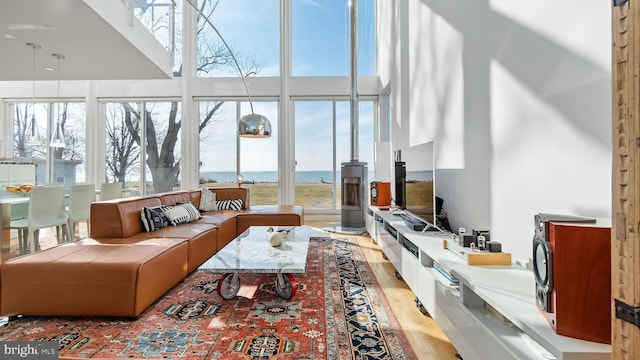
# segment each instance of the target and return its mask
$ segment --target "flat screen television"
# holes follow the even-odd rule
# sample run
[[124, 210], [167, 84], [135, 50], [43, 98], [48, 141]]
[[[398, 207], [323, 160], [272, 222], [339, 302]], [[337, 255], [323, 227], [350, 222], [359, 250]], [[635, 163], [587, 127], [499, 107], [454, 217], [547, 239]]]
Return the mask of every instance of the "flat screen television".
[[[412, 215], [429, 223], [435, 226], [435, 187], [434, 166], [433, 141], [401, 149], [401, 161], [405, 163], [406, 173], [404, 195], [404, 199], [398, 199], [400, 203], [405, 202], [400, 206]], [[396, 180], [396, 186], [401, 186]]]

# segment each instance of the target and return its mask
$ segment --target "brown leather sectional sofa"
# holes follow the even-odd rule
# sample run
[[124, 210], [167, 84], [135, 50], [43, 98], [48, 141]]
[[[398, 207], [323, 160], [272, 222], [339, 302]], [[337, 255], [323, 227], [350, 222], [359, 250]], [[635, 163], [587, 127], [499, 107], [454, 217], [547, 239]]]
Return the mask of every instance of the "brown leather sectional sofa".
[[218, 201], [243, 198], [242, 211], [226, 210], [203, 212], [201, 219], [175, 226], [170, 226], [149, 232], [145, 232], [140, 215], [142, 208], [188, 202], [199, 205], [201, 190], [175, 192], [93, 203], [91, 209], [91, 224], [90, 237], [10, 260], [0, 265], [0, 316], [27, 315], [62, 316], [109, 316], [136, 317], [205, 261], [251, 225], [297, 226], [303, 224], [303, 208], [299, 206], [247, 206], [249, 199], [248, 190], [243, 188], [212, 189]]

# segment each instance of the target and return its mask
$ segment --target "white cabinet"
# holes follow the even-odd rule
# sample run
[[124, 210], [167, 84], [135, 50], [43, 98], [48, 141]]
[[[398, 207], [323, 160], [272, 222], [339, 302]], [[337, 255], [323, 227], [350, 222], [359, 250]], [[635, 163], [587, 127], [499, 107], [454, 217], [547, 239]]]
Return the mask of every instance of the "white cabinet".
[[367, 214], [365, 218], [366, 224], [366, 229], [367, 231], [370, 235], [373, 240], [376, 241], [377, 237], [377, 228], [375, 220], [375, 215], [372, 209], [368, 208], [367, 210]]
[[[422, 304], [447, 336], [465, 360], [482, 359], [543, 359], [574, 360], [587, 358], [591, 360], [611, 358], [611, 346], [557, 335], [535, 305], [535, 280], [532, 272], [516, 265], [506, 266], [469, 266], [460, 255], [444, 248], [443, 243], [451, 235], [439, 233], [422, 234], [409, 228], [398, 217], [372, 207], [376, 221], [376, 235], [372, 234], [385, 254]], [[449, 281], [434, 268], [434, 263], [438, 264], [444, 272], [452, 276], [459, 282], [459, 286]]]
[[391, 262], [399, 273], [401, 273], [402, 261], [402, 249], [397, 237], [397, 230], [388, 222], [377, 223], [378, 237], [377, 242], [386, 258], [391, 261]]
[[400, 274], [411, 290], [416, 294], [418, 293], [419, 283], [418, 269], [419, 263], [419, 250], [417, 246], [409, 240], [405, 238], [402, 234], [398, 234], [398, 239], [401, 246], [401, 259]]

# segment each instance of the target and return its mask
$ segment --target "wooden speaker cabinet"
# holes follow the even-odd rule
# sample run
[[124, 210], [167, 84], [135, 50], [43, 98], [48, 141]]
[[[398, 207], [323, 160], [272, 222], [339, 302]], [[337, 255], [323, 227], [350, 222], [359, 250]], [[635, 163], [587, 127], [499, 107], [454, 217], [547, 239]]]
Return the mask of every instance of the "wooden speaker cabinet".
[[573, 223], [549, 221], [537, 223], [541, 228], [536, 230], [533, 253], [534, 269], [536, 280], [536, 298], [537, 306], [552, 327], [558, 334], [575, 338], [602, 343], [611, 343], [611, 321], [612, 317], [611, 292], [611, 228], [588, 223]]
[[391, 197], [390, 182], [374, 182], [376, 181], [370, 183], [370, 199], [371, 205], [378, 206], [389, 206], [391, 202]]

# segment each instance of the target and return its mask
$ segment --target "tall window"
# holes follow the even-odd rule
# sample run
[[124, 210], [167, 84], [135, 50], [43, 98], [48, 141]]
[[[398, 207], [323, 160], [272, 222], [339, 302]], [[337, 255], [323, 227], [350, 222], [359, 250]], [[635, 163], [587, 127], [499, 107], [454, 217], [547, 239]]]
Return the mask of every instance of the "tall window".
[[175, 28], [174, 35], [174, 49], [173, 54], [174, 58], [173, 69], [174, 76], [178, 77], [182, 76], [183, 40], [183, 15], [182, 11], [183, 7], [183, 0], [176, 0], [175, 13], [175, 20], [174, 24]]
[[[312, 209], [337, 210], [340, 206], [341, 187], [340, 176], [341, 163], [351, 161], [350, 136], [350, 105], [348, 101], [295, 101], [295, 136], [296, 166], [295, 177], [296, 181], [295, 194], [296, 204]], [[371, 101], [360, 101], [359, 114], [359, 153], [358, 160], [369, 164], [369, 169], [372, 170], [373, 160], [373, 131], [374, 109], [375, 103]]]
[[336, 0], [317, 2], [312, 2], [301, 0], [292, 0], [292, 76], [346, 76], [350, 75], [349, 24], [349, 13], [348, 0]]
[[[340, 85], [345, 78], [334, 80], [322, 76], [349, 76], [349, 0], [194, 0], [215, 25], [231, 48], [245, 76], [260, 76], [249, 83], [256, 110], [268, 116], [272, 123], [272, 137], [268, 139], [239, 139], [236, 135], [236, 122], [240, 116], [249, 112], [246, 94], [240, 83], [238, 71], [221, 39], [199, 15], [183, 17], [184, 0], [176, 0], [175, 14], [176, 24], [174, 78], [162, 80], [95, 81], [91, 87], [80, 81], [65, 82], [64, 95], [83, 99], [79, 103], [66, 99], [59, 99], [65, 119], [63, 125], [67, 146], [61, 151], [46, 146], [57, 118], [57, 103], [41, 101], [33, 105], [27, 100], [11, 100], [11, 129], [3, 140], [9, 156], [11, 151], [9, 143], [13, 143], [13, 155], [22, 160], [38, 162], [38, 182], [79, 182], [89, 180], [124, 183], [125, 195], [144, 195], [183, 187], [181, 171], [189, 171], [189, 187], [200, 160], [199, 174], [203, 183], [226, 183], [237, 187], [237, 173], [243, 176], [243, 186], [252, 187], [252, 203], [278, 203], [279, 199], [290, 202], [291, 189], [279, 189], [278, 179], [288, 185], [293, 171], [330, 171], [312, 179], [319, 184], [336, 182], [341, 162], [349, 160], [348, 94]], [[359, 75], [375, 75], [375, 0], [358, 0], [359, 8]], [[200, 159], [182, 158], [181, 129], [182, 120], [180, 99], [196, 97], [200, 111]], [[169, 15], [164, 9], [170, 9], [171, 0], [153, 1], [134, 1], [137, 13], [168, 47], [167, 30]], [[105, 138], [88, 146], [105, 148], [106, 158], [88, 159], [100, 164], [89, 168], [96, 173], [85, 174], [85, 118], [94, 118], [100, 114], [106, 118]], [[361, 98], [360, 123], [360, 159], [373, 163], [367, 158], [373, 152], [362, 148], [372, 146], [367, 125], [373, 113], [373, 102]], [[295, 101], [295, 134], [279, 132], [278, 126], [286, 123], [288, 131], [294, 119], [278, 119], [279, 100], [288, 101], [304, 95], [304, 101]], [[309, 208], [336, 209], [340, 188], [332, 185], [329, 193], [311, 194]], [[289, 154], [279, 153], [278, 138], [287, 135], [281, 145], [296, 143], [298, 167], [294, 170], [289, 167]], [[33, 112], [36, 116], [36, 127], [43, 142], [39, 145], [26, 145], [27, 126]], [[179, 80], [183, 73], [184, 57], [197, 65], [196, 79]], [[22, 84], [16, 84], [16, 95], [5, 93], [8, 99], [22, 99], [27, 89], [21, 90]], [[208, 112], [207, 107], [217, 107], [210, 125], [203, 127]], [[324, 124], [322, 128], [301, 124], [308, 117]], [[186, 31], [196, 39], [183, 39], [183, 21], [194, 28]], [[291, 33], [282, 37], [280, 26], [291, 22]], [[282, 58], [287, 66], [292, 74], [283, 74], [280, 68]], [[305, 77], [303, 87], [299, 77], [291, 84], [289, 75]], [[313, 94], [322, 94], [322, 101], [310, 101]], [[311, 181], [296, 173], [299, 183]], [[90, 114], [86, 114], [85, 105], [97, 102], [100, 106], [89, 105]], [[184, 154], [190, 157], [195, 149], [190, 146]], [[290, 40], [292, 44], [281, 44], [281, 38]], [[197, 120], [184, 118], [185, 125]], [[190, 99], [188, 111], [190, 115], [193, 104]]]
[[358, 73], [362, 76], [372, 76], [377, 74], [376, 35], [376, 0], [358, 0], [358, 59]]
[[200, 183], [210, 187], [220, 187], [233, 186], [237, 181], [237, 155], [236, 102], [232, 101], [204, 101], [199, 103], [200, 121], [200, 142], [199, 146], [200, 158], [200, 166], [199, 173]]
[[[350, 19], [349, 0], [314, 1], [292, 0], [292, 76], [350, 76]], [[376, 74], [375, 0], [358, 0], [358, 75], [372, 75]]]
[[[63, 183], [67, 189], [72, 184], [85, 181], [85, 169], [84, 165], [86, 150], [85, 140], [86, 128], [85, 124], [86, 120], [85, 103], [62, 102], [58, 103], [35, 103], [35, 108], [33, 103], [15, 103], [11, 105], [11, 109], [13, 117], [13, 156], [16, 160], [36, 163], [36, 183], [41, 184], [53, 182]], [[53, 148], [49, 146], [52, 133], [59, 121], [64, 139], [64, 148]], [[35, 126], [30, 125], [34, 113], [36, 121]]]
[[121, 102], [121, 103], [106, 103], [106, 177], [108, 182], [122, 182], [129, 195], [140, 195], [164, 192], [175, 190], [180, 187], [181, 143], [180, 139], [181, 123], [181, 107], [179, 102]]
[[[280, 0], [198, 0], [199, 6], [218, 30], [232, 50], [245, 76], [280, 76]], [[198, 16], [197, 25], [197, 72], [200, 77], [240, 76], [228, 50], [212, 28], [205, 20]]]
[[[202, 101], [200, 105], [200, 170], [199, 175], [201, 184], [208, 187], [242, 186], [250, 189], [250, 204], [257, 205], [278, 203], [278, 169], [277, 165], [278, 153], [278, 128], [277, 123], [278, 109], [277, 102], [253, 102], [255, 112], [265, 115], [271, 120], [272, 134], [270, 138], [253, 139], [249, 138], [238, 138], [237, 133], [237, 123], [239, 116], [250, 113], [249, 103], [233, 101]], [[243, 176], [239, 185], [238, 175]]]

